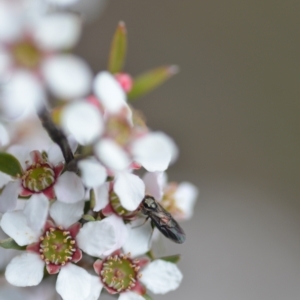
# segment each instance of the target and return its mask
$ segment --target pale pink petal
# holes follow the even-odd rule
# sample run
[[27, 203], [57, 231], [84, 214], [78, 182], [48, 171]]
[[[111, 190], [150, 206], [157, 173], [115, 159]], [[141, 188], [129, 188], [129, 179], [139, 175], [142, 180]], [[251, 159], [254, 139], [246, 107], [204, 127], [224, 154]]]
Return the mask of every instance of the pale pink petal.
[[5, 272], [5, 277], [9, 283], [15, 286], [23, 287], [30, 286], [34, 286], [38, 285], [41, 281], [43, 277], [44, 273], [44, 261], [40, 258], [38, 254], [26, 252], [12, 259], [12, 260], [8, 265]]
[[37, 242], [39, 238], [40, 234], [36, 231], [29, 227], [27, 221], [26, 217], [23, 213], [22, 211], [15, 211], [11, 212], [8, 212], [3, 215], [1, 221], [1, 227], [5, 233], [14, 239], [18, 245], [22, 246]]
[[178, 185], [178, 186], [176, 191], [174, 195], [174, 199], [176, 200], [176, 206], [182, 211], [184, 215], [184, 219], [188, 219], [192, 217], [193, 212], [194, 208], [198, 195], [198, 191], [197, 187], [192, 184], [188, 182], [183, 182]]
[[83, 225], [79, 232], [76, 239], [79, 247], [81, 249], [88, 254], [92, 256], [99, 257], [103, 255], [109, 255], [118, 248], [120, 240], [120, 234], [125, 226], [126, 225], [116, 222], [115, 216], [111, 216], [101, 221], [89, 222]]
[[157, 294], [164, 294], [178, 288], [182, 280], [182, 274], [178, 268], [176, 264], [162, 260], [158, 259], [148, 264], [142, 272], [142, 276], [141, 281], [152, 293]]
[[106, 181], [107, 175], [106, 169], [94, 158], [93, 159], [92, 157], [87, 159], [81, 160], [78, 162], [78, 166], [81, 172], [81, 176], [82, 180], [86, 187], [90, 188], [97, 187], [101, 185]]
[[152, 132], [141, 137], [134, 141], [131, 148], [133, 156], [135, 161], [141, 164], [144, 168], [150, 172], [161, 171], [165, 171], [168, 167], [171, 162], [177, 154], [175, 152], [175, 145], [171, 138], [165, 134], [161, 132]]
[[62, 121], [61, 125], [65, 132], [72, 135], [79, 144], [86, 145], [91, 143], [95, 141], [102, 134], [104, 126], [102, 117], [98, 109], [93, 105], [87, 102], [80, 101], [69, 104], [63, 109], [62, 116]]
[[116, 176], [114, 187], [114, 191], [118, 196], [120, 200], [122, 206], [126, 209], [132, 211], [138, 207], [145, 195], [145, 186], [143, 181], [137, 176], [128, 172], [118, 172]]
[[36, 194], [32, 195], [30, 199], [27, 201], [24, 209], [23, 212], [27, 219], [27, 223], [30, 228], [34, 230], [39, 234], [42, 230], [46, 221], [48, 215], [49, 205], [49, 201], [47, 197], [43, 194], [41, 192], [40, 194]]
[[144, 175], [143, 179], [146, 189], [146, 194], [153, 196], [156, 200], [160, 200], [162, 198], [163, 194], [163, 189], [166, 182], [165, 177], [166, 179], [166, 176], [164, 172], [148, 172]]
[[130, 292], [127, 292], [121, 293], [119, 297], [118, 296], [118, 300], [144, 300], [146, 299], [142, 296], [136, 293], [132, 292], [128, 291]]
[[7, 184], [4, 188], [0, 196], [0, 212], [4, 213], [5, 212], [14, 210], [16, 206], [19, 192], [20, 192], [21, 187], [19, 179], [15, 181], [12, 181], [8, 183]]
[[90, 69], [88, 65], [80, 58], [70, 54], [60, 54], [47, 59], [43, 65], [43, 73], [46, 81], [52, 93], [57, 97], [61, 98], [65, 100], [70, 100], [84, 96], [88, 94], [90, 90], [92, 78], [92, 74]]
[[95, 199], [95, 206], [93, 210], [95, 211], [99, 211], [105, 207], [109, 202], [109, 186], [110, 186], [109, 182], [107, 182], [103, 184], [102, 185], [95, 188], [94, 187]]
[[84, 199], [84, 187], [82, 182], [79, 176], [78, 176], [73, 172], [66, 171], [59, 177], [55, 185], [54, 184], [54, 189], [58, 200], [62, 202], [69, 203], [75, 203]]
[[104, 71], [99, 73], [94, 80], [94, 91], [99, 100], [108, 112], [112, 114], [119, 113], [122, 108], [127, 107], [126, 98], [126, 94], [112, 74], [108, 72]]
[[101, 139], [101, 141], [96, 144], [94, 148], [95, 152], [95, 153], [100, 160], [109, 168], [116, 170], [122, 170], [126, 169], [130, 165], [131, 161], [128, 155], [117, 143], [110, 139]]
[[35, 112], [35, 110], [38, 110], [44, 105], [46, 97], [42, 83], [34, 76], [30, 72], [22, 71], [15, 72], [10, 81], [2, 86], [3, 89], [1, 97], [1, 107], [4, 113], [7, 118], [12, 119], [24, 117]]
[[81, 30], [81, 22], [78, 16], [74, 14], [66, 13], [52, 13], [44, 16], [36, 25], [34, 33], [34, 37], [39, 46], [40, 47], [46, 50], [58, 50], [69, 49], [74, 46], [77, 42], [80, 36]]
[[67, 228], [78, 221], [82, 217], [83, 213], [84, 205], [85, 201], [80, 201], [76, 203], [72, 204], [69, 204], [58, 201], [55, 201], [51, 206], [50, 211], [50, 215], [57, 225], [59, 225], [66, 229]]
[[142, 225], [132, 225], [138, 227], [131, 227], [131, 225], [128, 225], [128, 230], [129, 234], [127, 239], [124, 245], [123, 246], [124, 252], [126, 253], [130, 252], [133, 257], [139, 256], [144, 254], [148, 252], [151, 246], [151, 238], [153, 230], [149, 221]]
[[56, 283], [56, 290], [64, 300], [83, 300], [87, 298], [91, 293], [92, 286], [93, 280], [93, 276], [89, 274], [86, 270], [71, 263], [69, 263], [62, 268], [58, 275]]

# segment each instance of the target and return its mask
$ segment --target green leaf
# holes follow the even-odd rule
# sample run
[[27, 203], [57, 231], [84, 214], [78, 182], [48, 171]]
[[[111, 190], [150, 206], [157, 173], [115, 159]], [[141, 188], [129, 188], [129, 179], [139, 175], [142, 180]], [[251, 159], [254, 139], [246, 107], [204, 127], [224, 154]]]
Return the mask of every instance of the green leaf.
[[82, 218], [87, 221], [95, 221], [95, 218], [93, 216], [86, 214], [85, 216], [84, 214]]
[[2, 152], [0, 152], [0, 171], [7, 174], [12, 176], [15, 177], [18, 175], [21, 175], [23, 172], [22, 168], [18, 160], [12, 155], [8, 153]]
[[145, 295], [141, 295], [147, 300], [152, 300], [152, 298], [147, 294], [143, 294]]
[[7, 249], [24, 250], [26, 249], [26, 246], [19, 246], [12, 238], [8, 238], [4, 240], [0, 240], [0, 247]]
[[159, 258], [159, 259], [173, 263], [177, 263], [180, 259], [180, 255], [170, 255], [172, 256], [168, 256]]
[[108, 69], [112, 74], [117, 73], [122, 71], [125, 61], [127, 46], [127, 33], [125, 23], [121, 21], [121, 23], [120, 21], [113, 37], [109, 56]]
[[144, 95], [156, 88], [166, 81], [168, 79], [174, 75], [178, 73], [178, 67], [174, 65], [170, 65], [172, 66], [164, 66], [156, 68], [140, 75], [134, 79], [132, 90], [128, 93], [128, 98], [131, 100], [135, 99]]

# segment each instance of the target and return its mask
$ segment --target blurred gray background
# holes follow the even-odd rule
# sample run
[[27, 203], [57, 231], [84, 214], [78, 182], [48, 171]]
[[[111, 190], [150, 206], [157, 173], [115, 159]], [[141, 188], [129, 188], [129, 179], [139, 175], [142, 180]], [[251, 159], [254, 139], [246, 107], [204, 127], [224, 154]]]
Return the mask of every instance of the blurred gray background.
[[154, 299], [251, 300], [292, 300], [300, 298], [300, 229], [299, 155], [300, 151], [299, 50], [299, 17], [300, 1], [258, 1], [216, 0], [204, 1], [186, 0], [158, 1], [128, 0], [116, 1], [110, 0], [100, 18], [87, 25], [77, 51], [91, 63], [95, 72], [106, 68], [110, 42], [118, 21], [124, 20], [128, 28], [129, 48], [126, 70], [133, 75], [162, 64], [178, 64], [182, 71], [162, 87], [135, 103], [146, 115], [149, 126], [155, 130], [163, 130], [174, 138], [180, 148], [180, 159], [169, 171], [170, 180], [189, 180], [200, 188], [200, 194], [193, 219], [183, 224], [187, 237], [187, 242], [180, 246], [164, 241], [167, 253], [182, 253], [180, 267], [185, 277], [179, 289], [164, 296], [155, 296]]

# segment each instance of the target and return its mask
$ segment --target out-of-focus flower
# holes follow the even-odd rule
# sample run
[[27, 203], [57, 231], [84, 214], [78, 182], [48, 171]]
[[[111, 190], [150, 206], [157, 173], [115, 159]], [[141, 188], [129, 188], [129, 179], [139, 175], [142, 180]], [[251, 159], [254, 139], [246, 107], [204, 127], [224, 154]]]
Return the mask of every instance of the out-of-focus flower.
[[192, 184], [188, 182], [183, 182], [179, 183], [172, 182], [168, 183], [166, 174], [162, 172], [146, 172], [143, 178], [146, 188], [146, 193], [152, 195], [167, 211], [171, 213], [174, 218], [178, 220], [186, 220], [191, 218], [193, 213], [194, 206], [196, 202], [198, 195], [198, 189]]
[[[77, 16], [66, 12], [46, 14], [44, 11], [40, 11], [38, 1], [35, 1], [36, 5], [24, 6], [22, 11], [17, 3], [13, 4], [6, 0], [0, 0], [0, 80], [2, 92], [1, 95], [1, 107], [5, 116], [10, 118], [14, 118], [30, 112], [35, 108], [39, 108], [44, 105], [46, 98], [46, 91], [49, 89], [52, 94], [57, 97], [66, 100], [83, 96], [89, 92], [91, 81], [91, 71], [87, 64], [80, 58], [70, 54], [60, 54], [59, 51], [69, 49], [75, 45], [79, 38], [81, 30], [81, 22]], [[70, 80], [70, 74], [72, 74], [72, 80]], [[36, 12], [34, 16], [32, 12]]]

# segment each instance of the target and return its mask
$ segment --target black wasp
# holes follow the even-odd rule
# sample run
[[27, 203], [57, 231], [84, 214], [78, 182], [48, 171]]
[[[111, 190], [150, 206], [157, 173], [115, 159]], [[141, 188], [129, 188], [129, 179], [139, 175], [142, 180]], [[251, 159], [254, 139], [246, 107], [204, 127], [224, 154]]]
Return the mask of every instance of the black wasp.
[[151, 224], [157, 228], [163, 235], [171, 240], [176, 243], [183, 243], [185, 240], [185, 234], [183, 230], [180, 226], [174, 219], [171, 214], [164, 209], [152, 196], [146, 195], [142, 201], [140, 205], [140, 211], [149, 218], [151, 219]]

